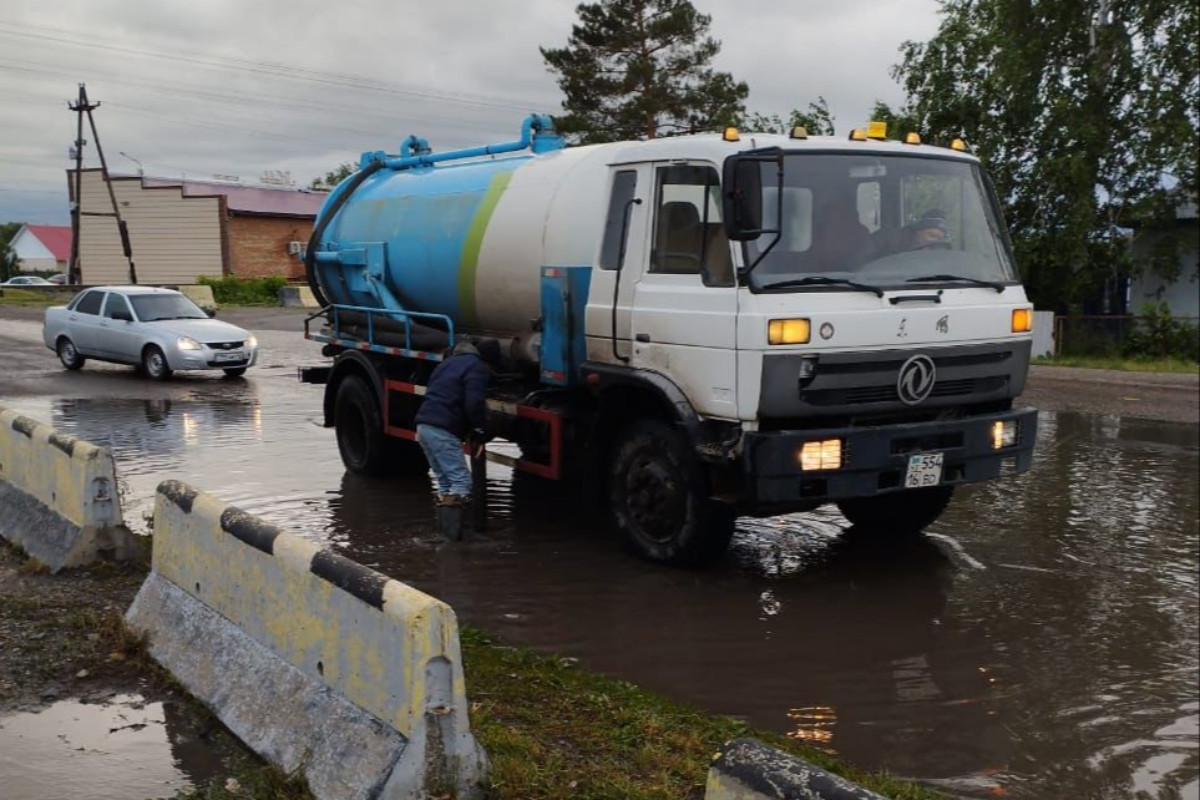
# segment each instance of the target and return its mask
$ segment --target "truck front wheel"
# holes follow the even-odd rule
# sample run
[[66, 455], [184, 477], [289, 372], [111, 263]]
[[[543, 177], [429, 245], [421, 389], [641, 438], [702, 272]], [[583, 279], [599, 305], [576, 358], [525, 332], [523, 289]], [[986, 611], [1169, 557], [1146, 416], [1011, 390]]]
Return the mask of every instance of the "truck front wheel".
[[348, 375], [338, 387], [334, 405], [334, 421], [339, 452], [345, 466], [353, 472], [372, 477], [400, 476], [405, 477], [417, 477], [427, 474], [430, 467], [418, 443], [389, 437], [383, 432], [382, 419], [374, 393], [364, 379], [357, 375]]
[[914, 489], [888, 494], [841, 501], [837, 503], [839, 510], [853, 525], [868, 529], [884, 531], [892, 530], [901, 533], [919, 532], [938, 519], [947, 507], [953, 495], [954, 486], [937, 486], [928, 488]]
[[727, 549], [734, 529], [735, 515], [730, 508], [709, 499], [702, 470], [679, 433], [666, 424], [655, 421], [638, 421], [626, 429], [613, 450], [608, 477], [610, 499], [616, 524], [629, 546], [638, 554], [653, 561], [677, 565], [697, 566], [715, 560]]

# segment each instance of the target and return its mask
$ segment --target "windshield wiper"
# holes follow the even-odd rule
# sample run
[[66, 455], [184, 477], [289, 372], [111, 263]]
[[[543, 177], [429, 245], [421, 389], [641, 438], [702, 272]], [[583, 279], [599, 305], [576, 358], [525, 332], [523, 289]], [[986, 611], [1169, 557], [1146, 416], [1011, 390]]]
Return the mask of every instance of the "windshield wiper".
[[933, 275], [911, 278], [905, 282], [909, 283], [939, 281], [961, 281], [987, 287], [994, 289], [998, 293], [1003, 293], [1006, 288], [1005, 284], [974, 278], [950, 274], [937, 274]]
[[838, 286], [844, 286], [858, 290], [870, 292], [881, 298], [885, 295], [883, 290], [875, 286], [848, 280], [818, 276], [812, 276], [798, 279], [794, 279], [767, 284], [760, 288], [766, 290], [780, 288], [784, 288], [821, 285]]

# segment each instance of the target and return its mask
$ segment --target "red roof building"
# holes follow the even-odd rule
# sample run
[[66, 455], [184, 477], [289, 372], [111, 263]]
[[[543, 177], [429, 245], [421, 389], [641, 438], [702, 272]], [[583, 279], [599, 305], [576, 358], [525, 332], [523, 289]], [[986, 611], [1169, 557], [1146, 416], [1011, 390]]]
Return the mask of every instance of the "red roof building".
[[11, 240], [10, 246], [16, 254], [22, 271], [30, 272], [65, 271], [70, 257], [72, 238], [71, 228], [67, 226], [37, 225], [24, 225]]

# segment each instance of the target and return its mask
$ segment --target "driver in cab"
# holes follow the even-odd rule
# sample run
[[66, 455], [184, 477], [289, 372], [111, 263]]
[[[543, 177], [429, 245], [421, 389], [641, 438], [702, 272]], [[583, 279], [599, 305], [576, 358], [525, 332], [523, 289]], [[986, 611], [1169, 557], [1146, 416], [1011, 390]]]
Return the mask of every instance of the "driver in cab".
[[879, 255], [885, 255], [926, 248], [942, 244], [948, 244], [950, 239], [944, 216], [940, 210], [929, 210], [916, 223], [897, 229], [882, 229], [875, 234], [875, 245]]

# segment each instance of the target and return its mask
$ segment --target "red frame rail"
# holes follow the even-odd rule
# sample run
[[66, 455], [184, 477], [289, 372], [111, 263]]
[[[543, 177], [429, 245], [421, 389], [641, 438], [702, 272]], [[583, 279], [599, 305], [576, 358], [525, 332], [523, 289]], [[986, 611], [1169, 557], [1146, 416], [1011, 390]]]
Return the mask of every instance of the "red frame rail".
[[[560, 480], [562, 470], [562, 418], [560, 413], [525, 405], [488, 400], [488, 408], [501, 413], [542, 422], [549, 426], [550, 445], [549, 464], [542, 464], [524, 459], [514, 458], [500, 453], [486, 452], [487, 460], [548, 479]], [[416, 442], [417, 435], [415, 430], [390, 424], [390, 398], [393, 391], [420, 396], [426, 394], [426, 386], [394, 380], [385, 380], [383, 388], [383, 422], [385, 435]]]

